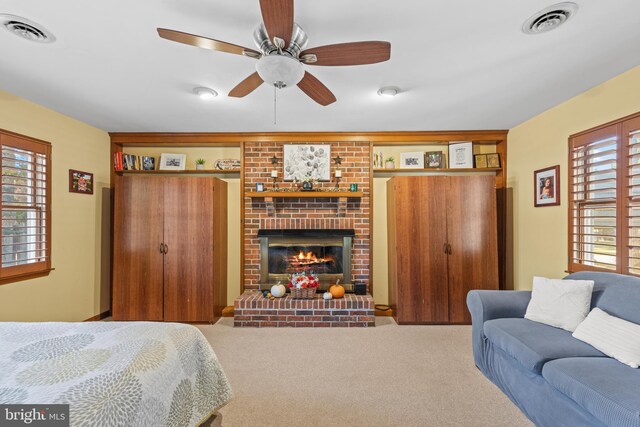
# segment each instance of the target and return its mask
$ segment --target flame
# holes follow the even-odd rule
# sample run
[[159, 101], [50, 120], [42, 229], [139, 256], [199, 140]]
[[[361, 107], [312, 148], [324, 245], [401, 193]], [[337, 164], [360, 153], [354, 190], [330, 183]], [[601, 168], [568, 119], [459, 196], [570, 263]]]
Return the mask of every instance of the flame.
[[301, 261], [305, 260], [310, 261], [317, 261], [317, 257], [311, 252], [305, 252], [301, 250], [300, 251], [296, 258]]

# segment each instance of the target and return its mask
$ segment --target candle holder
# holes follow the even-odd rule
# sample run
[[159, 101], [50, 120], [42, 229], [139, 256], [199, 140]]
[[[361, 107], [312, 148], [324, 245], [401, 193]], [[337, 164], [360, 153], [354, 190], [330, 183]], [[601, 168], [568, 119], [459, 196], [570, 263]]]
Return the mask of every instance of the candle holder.
[[272, 176], [273, 184], [273, 191], [277, 191], [278, 189], [277, 181], [277, 177]]
[[335, 177], [336, 182], [335, 187], [336, 191], [337, 190], [339, 189], [339, 185], [341, 180], [341, 177]]

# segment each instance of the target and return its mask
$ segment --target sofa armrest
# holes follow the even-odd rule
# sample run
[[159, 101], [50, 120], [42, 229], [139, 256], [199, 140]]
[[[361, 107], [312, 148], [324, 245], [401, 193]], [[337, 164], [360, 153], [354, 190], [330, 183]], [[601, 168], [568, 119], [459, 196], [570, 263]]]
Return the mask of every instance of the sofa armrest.
[[531, 291], [501, 291], [479, 290], [471, 290], [467, 296], [467, 305], [472, 318], [472, 343], [474, 358], [476, 364], [484, 373], [485, 369], [484, 365], [486, 348], [485, 338], [483, 330], [484, 323], [489, 320], [501, 318], [523, 318], [531, 297]]

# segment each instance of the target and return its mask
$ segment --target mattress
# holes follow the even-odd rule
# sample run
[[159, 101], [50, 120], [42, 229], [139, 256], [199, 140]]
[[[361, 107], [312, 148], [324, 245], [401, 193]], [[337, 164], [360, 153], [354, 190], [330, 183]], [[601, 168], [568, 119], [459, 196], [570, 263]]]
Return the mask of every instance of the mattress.
[[231, 399], [231, 387], [212, 348], [199, 330], [189, 325], [170, 323], [137, 322], [35, 323], [7, 323], [0, 323], [0, 404], [69, 404], [71, 426], [197, 426]]

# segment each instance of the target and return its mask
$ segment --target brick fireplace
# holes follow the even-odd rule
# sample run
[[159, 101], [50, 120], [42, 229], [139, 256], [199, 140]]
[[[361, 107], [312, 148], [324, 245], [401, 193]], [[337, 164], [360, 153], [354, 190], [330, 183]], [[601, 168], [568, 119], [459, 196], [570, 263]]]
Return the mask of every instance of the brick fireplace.
[[[321, 300], [316, 301], [294, 300], [288, 297], [274, 301], [263, 298], [258, 292], [264, 279], [261, 275], [261, 236], [271, 230], [310, 230], [321, 236], [324, 230], [348, 230], [352, 233], [351, 242], [350, 281], [365, 283], [368, 291], [370, 286], [370, 202], [371, 198], [370, 177], [370, 146], [368, 142], [340, 142], [322, 143], [330, 145], [332, 158], [338, 156], [343, 160], [339, 168], [342, 172], [341, 188], [348, 189], [350, 184], [355, 183], [363, 194], [362, 198], [347, 198], [341, 201], [330, 197], [278, 198], [271, 204], [265, 199], [246, 196], [248, 192], [254, 191], [257, 183], [263, 183], [267, 191], [272, 189], [271, 171], [273, 167], [271, 160], [274, 155], [279, 161], [277, 168], [279, 172], [278, 184], [280, 188], [290, 188], [296, 184], [283, 181], [283, 152], [285, 144], [306, 144], [294, 141], [290, 143], [272, 142], [245, 142], [242, 164], [244, 169], [244, 237], [243, 241], [244, 257], [244, 294], [235, 301], [234, 310], [237, 326], [366, 326], [372, 323], [374, 313], [373, 300], [370, 295], [360, 296], [349, 294], [344, 299], [326, 302]], [[335, 187], [335, 181], [316, 183], [315, 188], [327, 190]], [[336, 165], [331, 161], [331, 175], [333, 178]], [[264, 313], [256, 313], [257, 308], [268, 311]], [[284, 310], [279, 318], [277, 310]], [[308, 315], [307, 321], [300, 319]], [[333, 309], [337, 314], [330, 314]]]

